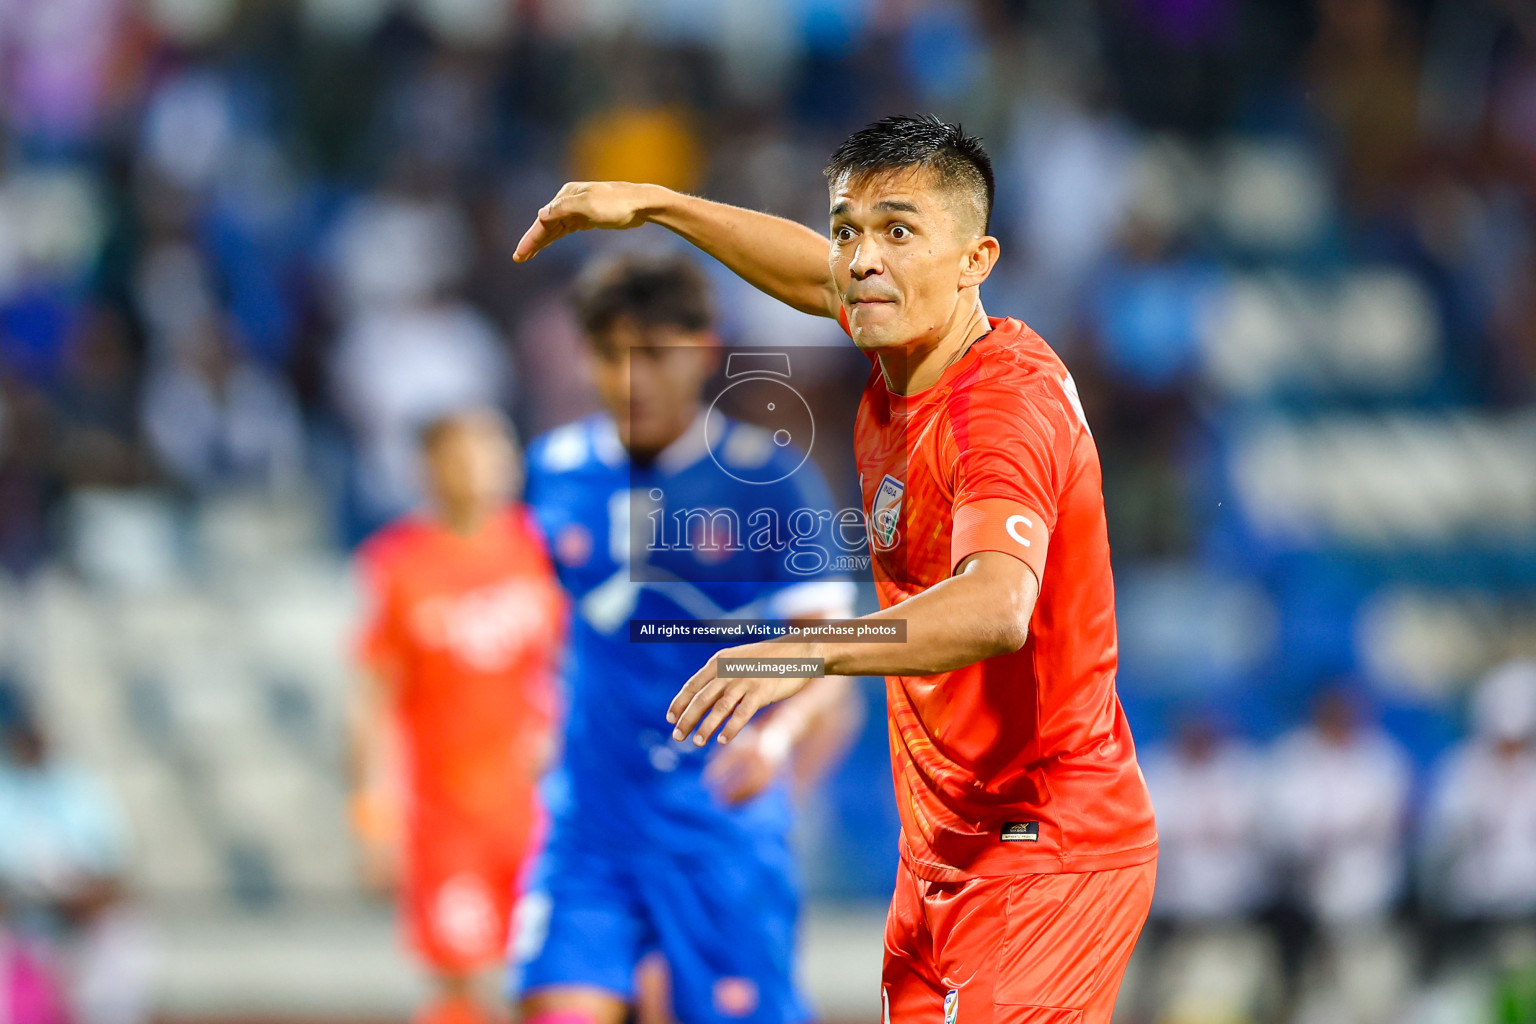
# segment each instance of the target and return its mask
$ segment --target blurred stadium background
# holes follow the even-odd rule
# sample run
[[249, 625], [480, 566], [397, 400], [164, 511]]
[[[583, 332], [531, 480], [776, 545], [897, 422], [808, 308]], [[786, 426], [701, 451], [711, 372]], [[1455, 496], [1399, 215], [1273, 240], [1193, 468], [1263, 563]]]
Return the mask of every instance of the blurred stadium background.
[[[577, 266], [615, 236], [578, 237], [515, 269], [509, 253], [538, 206], [567, 178], [646, 179], [823, 224], [822, 159], [846, 132], [883, 113], [933, 110], [983, 134], [997, 162], [1003, 267], [986, 288], [987, 309], [1029, 320], [1073, 367], [1103, 456], [1122, 625], [1122, 691], [1156, 796], [1164, 840], [1159, 903], [1120, 1005], [1125, 1022], [1536, 1022], [1536, 697], [1536, 511], [1536, 8], [1517, 0], [5, 0], [0, 7], [0, 655], [6, 720], [34, 711], [47, 745], [13, 742], [0, 779], [0, 877], [6, 934], [41, 938], [59, 957], [80, 1022], [405, 1020], [419, 982], [397, 952], [390, 911], [360, 890], [343, 803], [342, 724], [354, 603], [347, 552], [369, 529], [413, 502], [412, 430], [433, 412], [474, 399], [505, 403], [526, 437], [593, 410], [564, 296]], [[842, 770], [807, 802], [801, 832], [810, 904], [806, 974], [829, 1019], [871, 1020], [895, 835], [879, 682], [867, 681], [868, 725]], [[838, 345], [837, 327], [775, 306], [713, 267], [727, 342]]]

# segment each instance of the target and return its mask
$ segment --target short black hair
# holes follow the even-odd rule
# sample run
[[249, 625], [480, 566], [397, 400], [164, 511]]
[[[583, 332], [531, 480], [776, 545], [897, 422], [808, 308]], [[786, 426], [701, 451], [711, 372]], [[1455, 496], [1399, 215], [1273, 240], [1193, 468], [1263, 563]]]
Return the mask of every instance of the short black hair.
[[643, 328], [668, 326], [687, 331], [706, 331], [714, 322], [708, 280], [694, 261], [678, 253], [628, 252], [596, 260], [581, 275], [574, 290], [573, 304], [580, 327], [590, 339], [605, 333], [620, 319], [630, 319]]
[[995, 192], [995, 179], [991, 161], [980, 138], [966, 133], [961, 125], [948, 123], [933, 115], [895, 115], [880, 119], [855, 132], [835, 149], [824, 172], [830, 185], [834, 185], [847, 176], [861, 176], [924, 166], [937, 173], [943, 185], [968, 193], [979, 205], [983, 221], [983, 230], [989, 230]]

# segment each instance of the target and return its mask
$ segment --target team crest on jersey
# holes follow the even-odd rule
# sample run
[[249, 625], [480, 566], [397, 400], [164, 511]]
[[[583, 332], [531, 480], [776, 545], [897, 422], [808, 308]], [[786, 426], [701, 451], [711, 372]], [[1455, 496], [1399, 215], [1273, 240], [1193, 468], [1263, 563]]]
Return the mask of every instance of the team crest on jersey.
[[878, 548], [888, 549], [894, 545], [904, 492], [904, 484], [888, 473], [883, 479], [873, 499], [870, 517], [873, 534]]
[[958, 989], [950, 989], [946, 994], [944, 1000], [944, 1024], [955, 1024], [958, 1016], [958, 1008], [959, 994]]

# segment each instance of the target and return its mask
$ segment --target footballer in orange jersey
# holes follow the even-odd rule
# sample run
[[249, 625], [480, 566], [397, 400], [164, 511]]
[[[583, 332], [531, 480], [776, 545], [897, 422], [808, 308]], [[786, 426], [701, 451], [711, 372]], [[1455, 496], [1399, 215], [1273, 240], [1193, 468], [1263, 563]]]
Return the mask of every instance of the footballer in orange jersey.
[[438, 978], [438, 997], [421, 1015], [434, 1024], [472, 1024], [490, 1013], [474, 991], [477, 976], [501, 964], [519, 880], [543, 826], [535, 785], [551, 754], [554, 661], [563, 636], [564, 602], [530, 512], [507, 501], [519, 473], [517, 452], [501, 415], [477, 409], [441, 419], [424, 431], [422, 448], [433, 510], [390, 525], [366, 542], [358, 555], [369, 609], [358, 647], [365, 678], [354, 715], [355, 808], [369, 881], [375, 885], [398, 884], [409, 942]]
[[[828, 164], [831, 240], [793, 222], [641, 184], [570, 183], [543, 209], [518, 246], [519, 260], [575, 229], [659, 223], [716, 257], [750, 283], [801, 311], [837, 318], [872, 363], [854, 435], [880, 610], [868, 619], [906, 621], [904, 643], [772, 642], [720, 651], [731, 657], [823, 658], [827, 673], [886, 675], [892, 760], [901, 822], [900, 867], [886, 929], [882, 1005], [886, 1023], [1109, 1024], [1121, 978], [1151, 903], [1157, 846], [1152, 808], [1115, 687], [1117, 651], [1112, 580], [1097, 450], [1066, 367], [1041, 338], [1018, 320], [988, 318], [978, 292], [999, 259], [1000, 243], [987, 233], [994, 190], [991, 162], [977, 139], [933, 117], [888, 117], [844, 141]], [[728, 742], [764, 706], [800, 691], [804, 679], [719, 679], [714, 658], [685, 683], [667, 713], [677, 736]]]

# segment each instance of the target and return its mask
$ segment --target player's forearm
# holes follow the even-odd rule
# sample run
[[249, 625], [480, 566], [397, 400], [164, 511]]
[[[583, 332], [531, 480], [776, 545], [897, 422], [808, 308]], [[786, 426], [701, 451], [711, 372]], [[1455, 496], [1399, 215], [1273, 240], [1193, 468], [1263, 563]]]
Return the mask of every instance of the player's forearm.
[[755, 287], [797, 309], [815, 315], [836, 317], [840, 301], [829, 269], [829, 244], [827, 238], [803, 225], [784, 218], [677, 193], [657, 186], [648, 186], [656, 191], [646, 210], [645, 219], [664, 226], [712, 256]]
[[1024, 644], [1038, 589], [1032, 573], [1014, 573], [1012, 565], [994, 561], [1011, 557], [993, 553], [990, 557], [896, 605], [860, 618], [872, 622], [905, 620], [907, 637], [903, 643], [870, 643], [830, 642], [814, 644], [808, 656], [825, 658], [825, 672], [840, 675], [928, 675], [957, 669], [992, 657], [1017, 651]]

